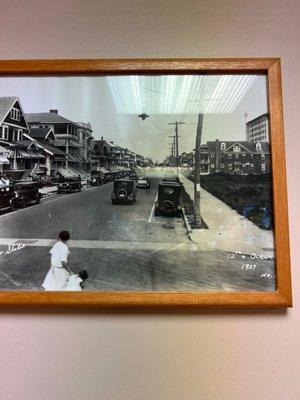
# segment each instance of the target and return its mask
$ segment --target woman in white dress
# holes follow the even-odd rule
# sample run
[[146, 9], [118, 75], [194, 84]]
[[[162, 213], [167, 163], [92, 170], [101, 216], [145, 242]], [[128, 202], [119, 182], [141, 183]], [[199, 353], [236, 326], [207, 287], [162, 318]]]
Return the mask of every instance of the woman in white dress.
[[54, 245], [50, 251], [51, 257], [51, 265], [50, 269], [47, 274], [42, 285], [45, 290], [63, 290], [69, 278], [70, 272], [66, 265], [69, 253], [67, 242], [70, 238], [70, 233], [67, 231], [63, 231], [59, 233], [59, 241]]

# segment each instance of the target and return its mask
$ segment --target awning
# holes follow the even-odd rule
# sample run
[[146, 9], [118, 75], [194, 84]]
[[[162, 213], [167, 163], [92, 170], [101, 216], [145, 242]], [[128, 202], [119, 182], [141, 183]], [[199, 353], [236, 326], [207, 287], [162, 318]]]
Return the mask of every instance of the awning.
[[45, 156], [40, 152], [31, 151], [19, 150], [17, 156], [17, 158], [45, 158]]
[[6, 158], [8, 157], [6, 157], [2, 154], [0, 154], [0, 163], [1, 165], [6, 164], [10, 164], [10, 161]]

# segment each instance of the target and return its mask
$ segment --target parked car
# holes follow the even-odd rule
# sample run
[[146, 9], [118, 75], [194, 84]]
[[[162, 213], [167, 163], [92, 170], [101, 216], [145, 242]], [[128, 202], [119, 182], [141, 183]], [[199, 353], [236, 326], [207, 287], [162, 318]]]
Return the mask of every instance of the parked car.
[[101, 173], [97, 173], [99, 174], [93, 174], [91, 177], [91, 178], [90, 182], [92, 186], [100, 186], [104, 184], [105, 182], [105, 178], [103, 174]]
[[14, 185], [7, 185], [3, 186], [0, 186], [0, 211], [11, 208], [13, 206], [12, 203], [16, 196], [15, 192], [15, 188]]
[[61, 179], [57, 186], [58, 188], [58, 193], [69, 193], [78, 192], [82, 190], [81, 178], [77, 176], [73, 176], [75, 177], [61, 178]]
[[14, 183], [15, 197], [11, 202], [12, 207], [17, 208], [23, 208], [27, 206], [29, 204], [36, 204], [40, 203], [42, 195], [38, 192], [40, 187], [39, 183], [31, 181], [18, 181]]
[[149, 189], [151, 187], [150, 180], [149, 178], [139, 178], [136, 185], [137, 188], [144, 188]]
[[181, 204], [181, 197], [182, 187], [181, 183], [168, 181], [162, 182], [158, 184], [158, 194], [157, 199], [155, 203], [155, 216], [163, 215], [166, 216], [175, 216], [180, 217], [182, 213]]
[[133, 204], [136, 202], [136, 198], [137, 192], [135, 185], [135, 181], [134, 180], [124, 179], [117, 179], [114, 181], [114, 185], [112, 195], [111, 193], [112, 204], [128, 203]]
[[132, 180], [137, 180], [138, 179], [138, 175], [134, 172], [131, 172], [129, 175], [129, 179]]

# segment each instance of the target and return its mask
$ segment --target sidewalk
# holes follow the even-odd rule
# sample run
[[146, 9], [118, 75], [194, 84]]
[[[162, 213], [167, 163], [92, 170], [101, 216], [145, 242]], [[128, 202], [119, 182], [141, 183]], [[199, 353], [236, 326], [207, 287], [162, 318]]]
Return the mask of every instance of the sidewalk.
[[[274, 247], [273, 232], [268, 230], [261, 229], [246, 218], [242, 216], [208, 192], [201, 188], [201, 200], [200, 204], [202, 217], [209, 229], [194, 229], [190, 234], [190, 239], [199, 244], [201, 250], [212, 250], [217, 249], [232, 252], [240, 252], [243, 254], [254, 254], [259, 257], [274, 257]], [[193, 200], [194, 194], [194, 184], [180, 173], [180, 180], [184, 186], [186, 191]]]

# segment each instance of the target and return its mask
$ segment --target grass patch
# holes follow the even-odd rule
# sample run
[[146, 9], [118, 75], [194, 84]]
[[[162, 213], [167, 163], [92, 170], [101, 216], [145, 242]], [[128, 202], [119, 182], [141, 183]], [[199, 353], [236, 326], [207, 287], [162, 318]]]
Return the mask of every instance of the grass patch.
[[257, 175], [239, 175], [216, 174], [212, 175], [205, 175], [201, 176], [201, 186], [206, 190], [242, 215], [247, 218], [261, 228], [269, 230], [273, 228], [272, 219], [272, 189], [270, 176], [269, 174]]

